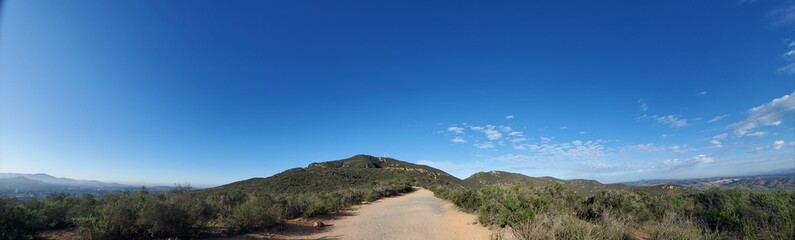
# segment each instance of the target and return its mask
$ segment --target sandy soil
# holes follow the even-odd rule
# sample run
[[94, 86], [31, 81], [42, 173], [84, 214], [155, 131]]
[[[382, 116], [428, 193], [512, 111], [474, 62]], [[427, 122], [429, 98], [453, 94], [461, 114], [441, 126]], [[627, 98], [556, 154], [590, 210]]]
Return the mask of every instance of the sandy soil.
[[420, 189], [402, 196], [383, 199], [370, 204], [359, 206], [350, 211], [346, 211], [320, 219], [327, 226], [320, 228], [313, 228], [309, 223], [318, 219], [300, 219], [288, 223], [286, 231], [282, 234], [263, 236], [250, 235], [234, 237], [238, 239], [271, 238], [280, 239], [489, 239], [490, 231], [486, 228], [476, 223], [476, 216], [459, 211], [450, 203], [435, 197], [431, 191]]

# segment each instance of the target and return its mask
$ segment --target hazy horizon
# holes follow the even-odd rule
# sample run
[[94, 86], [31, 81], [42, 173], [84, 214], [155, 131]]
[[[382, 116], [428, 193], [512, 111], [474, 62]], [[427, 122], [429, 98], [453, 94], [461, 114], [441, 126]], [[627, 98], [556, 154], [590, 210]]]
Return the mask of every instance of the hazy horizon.
[[125, 183], [219, 185], [254, 177], [265, 177], [314, 162], [342, 159], [358, 154], [385, 156], [438, 168], [462, 179], [476, 172], [497, 170], [568, 179], [592, 179], [607, 183], [652, 179], [677, 179], [740, 175], [795, 168], [795, 2], [787, 0], [761, 1], [676, 2], [592, 1], [567, 2], [500, 2], [238, 1], [234, 2], [190, 1], [85, 1], [71, 2], [3, 1], [0, 14], [0, 173], [45, 173], [51, 176]]

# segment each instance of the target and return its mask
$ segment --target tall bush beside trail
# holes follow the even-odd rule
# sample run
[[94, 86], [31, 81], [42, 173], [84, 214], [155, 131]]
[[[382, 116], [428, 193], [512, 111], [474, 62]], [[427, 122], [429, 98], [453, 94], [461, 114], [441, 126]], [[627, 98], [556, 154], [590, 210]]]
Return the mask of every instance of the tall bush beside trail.
[[280, 221], [283, 209], [281, 205], [276, 203], [269, 195], [266, 194], [250, 195], [247, 200], [241, 204], [235, 207], [232, 213], [232, 218], [236, 227], [241, 231], [250, 231], [274, 225]]
[[111, 238], [110, 233], [106, 231], [110, 228], [108, 228], [108, 222], [102, 217], [89, 216], [87, 217], [82, 217], [74, 218], [75, 225], [77, 226], [77, 231], [79, 239], [87, 240], [102, 239], [107, 239]]
[[535, 216], [532, 220], [527, 220], [514, 224], [513, 229], [513, 236], [520, 240], [553, 239], [600, 239], [596, 237], [596, 230], [597, 226], [576, 218], [572, 215], [554, 214], [549, 214], [543, 213]]
[[247, 195], [239, 190], [234, 191], [222, 192], [213, 194], [207, 198], [208, 210], [209, 214], [212, 214], [214, 219], [221, 222], [229, 222], [232, 215], [233, 209], [238, 205], [242, 203], [248, 199]]
[[112, 195], [106, 199], [106, 204], [102, 205], [100, 220], [106, 224], [98, 225], [107, 229], [97, 229], [97, 231], [105, 232], [109, 235], [123, 238], [127, 237], [131, 237], [143, 232], [143, 229], [138, 225], [137, 221], [139, 212], [148, 199], [148, 193], [139, 193], [134, 196], [128, 193], [120, 195]]
[[450, 191], [449, 198], [454, 204], [463, 210], [469, 212], [475, 212], [479, 209], [481, 202], [480, 197], [478, 191], [471, 189], [457, 189]]
[[493, 186], [480, 189], [480, 198], [481, 202], [478, 209], [478, 219], [481, 224], [488, 225], [498, 225], [502, 227], [506, 226], [509, 214], [503, 203], [503, 190], [499, 187]]
[[202, 226], [209, 218], [208, 209], [204, 202], [193, 196], [188, 192], [175, 192], [167, 195], [162, 193], [158, 193], [147, 201], [140, 210], [139, 216], [137, 224], [144, 228], [149, 235], [153, 237], [182, 237], [191, 235], [193, 229]]
[[625, 216], [635, 218], [634, 220], [643, 221], [647, 220], [651, 218], [651, 212], [647, 209], [640, 196], [636, 193], [624, 191], [602, 191], [587, 199], [583, 204], [583, 212], [580, 213], [581, 217], [591, 220], [592, 219], [600, 219], [606, 212], [615, 215]]
[[736, 237], [756, 239], [795, 239], [795, 192], [786, 192], [782, 191], [772, 192], [758, 192], [745, 190], [733, 189], [731, 190], [712, 190], [695, 195], [701, 208], [700, 217], [704, 219], [709, 228], [731, 233]]
[[59, 228], [71, 225], [73, 223], [69, 216], [69, 212], [76, 202], [76, 198], [64, 193], [57, 193], [47, 196], [44, 201], [34, 200], [29, 202], [29, 204], [31, 209], [36, 209], [38, 219], [42, 225], [42, 228]]
[[659, 221], [653, 221], [647, 222], [643, 228], [648, 234], [651, 239], [720, 239], [721, 237], [718, 233], [710, 231], [709, 229], [704, 229], [691, 219], [689, 218], [673, 212], [669, 212]]
[[11, 199], [0, 197], [0, 239], [26, 239], [37, 231], [39, 227], [38, 221], [36, 218], [35, 212]]
[[333, 211], [332, 207], [333, 203], [331, 203], [331, 199], [324, 194], [313, 194], [307, 199], [309, 200], [307, 208], [303, 214], [303, 216], [308, 217], [317, 216], [315, 215], [325, 214]]

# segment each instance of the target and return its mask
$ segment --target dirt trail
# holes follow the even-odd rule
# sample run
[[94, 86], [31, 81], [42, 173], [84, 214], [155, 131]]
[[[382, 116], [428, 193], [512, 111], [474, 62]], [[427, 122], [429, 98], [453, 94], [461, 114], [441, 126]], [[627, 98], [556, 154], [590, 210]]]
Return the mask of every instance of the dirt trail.
[[331, 219], [321, 220], [329, 226], [317, 230], [309, 228], [294, 228], [275, 238], [298, 239], [489, 239], [490, 231], [486, 228], [476, 223], [476, 216], [459, 211], [450, 203], [435, 197], [432, 192], [424, 189], [420, 189], [402, 196], [383, 199], [371, 204], [360, 206], [353, 210], [341, 213]]

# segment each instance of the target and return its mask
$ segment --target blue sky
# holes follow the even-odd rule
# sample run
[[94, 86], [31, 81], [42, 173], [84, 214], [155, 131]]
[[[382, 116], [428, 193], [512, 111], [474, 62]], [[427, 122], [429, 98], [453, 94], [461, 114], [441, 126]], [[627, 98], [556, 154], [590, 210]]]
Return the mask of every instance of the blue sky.
[[233, 1], [4, 1], [0, 18], [0, 172], [46, 173], [70, 178], [139, 183], [214, 185], [271, 174], [313, 162], [340, 159], [364, 152], [434, 166], [463, 178], [477, 171], [503, 170], [538, 176], [593, 179], [610, 182], [663, 178], [686, 178], [744, 174], [795, 168], [795, 3], [791, 1], [744, 1]]

